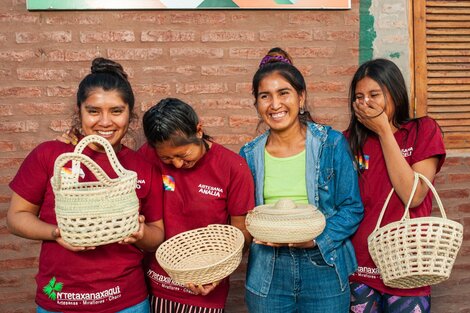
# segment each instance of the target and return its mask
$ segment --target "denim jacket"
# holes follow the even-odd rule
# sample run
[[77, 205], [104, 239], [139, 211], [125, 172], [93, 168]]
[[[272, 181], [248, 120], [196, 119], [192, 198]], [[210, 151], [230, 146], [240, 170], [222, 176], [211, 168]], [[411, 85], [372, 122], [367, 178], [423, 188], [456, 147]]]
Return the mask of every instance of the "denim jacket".
[[[348, 144], [344, 136], [330, 127], [310, 122], [307, 127], [306, 142], [306, 178], [308, 202], [316, 206], [326, 217], [326, 226], [322, 234], [316, 238], [316, 242], [325, 261], [328, 265], [334, 267], [343, 290], [348, 286], [348, 276], [356, 270], [357, 266], [354, 250], [349, 238], [356, 230], [363, 216], [363, 207], [360, 196], [357, 173]], [[251, 170], [255, 183], [255, 196], [256, 206], [264, 203], [263, 191], [264, 187], [264, 153], [269, 131], [268, 131], [241, 147], [240, 155], [245, 158]], [[274, 264], [277, 253], [275, 248], [260, 245], [252, 244], [249, 260], [253, 257], [253, 253], [263, 254], [265, 260], [264, 265], [256, 268], [248, 266], [248, 274], [257, 277], [247, 277], [247, 289], [259, 295], [265, 295], [269, 290], [270, 281], [272, 277]]]

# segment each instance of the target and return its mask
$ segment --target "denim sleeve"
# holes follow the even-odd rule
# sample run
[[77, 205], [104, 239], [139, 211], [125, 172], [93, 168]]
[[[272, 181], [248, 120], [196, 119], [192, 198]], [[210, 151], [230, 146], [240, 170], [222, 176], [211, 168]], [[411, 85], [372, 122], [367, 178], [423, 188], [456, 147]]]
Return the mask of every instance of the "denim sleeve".
[[324, 247], [328, 250], [335, 250], [356, 231], [363, 216], [363, 205], [360, 196], [357, 173], [352, 157], [349, 146], [344, 136], [340, 134], [335, 139], [334, 149], [332, 151], [334, 174], [334, 180], [331, 185], [334, 189], [333, 199], [336, 213], [328, 218], [325, 229], [318, 239], [327, 243]]

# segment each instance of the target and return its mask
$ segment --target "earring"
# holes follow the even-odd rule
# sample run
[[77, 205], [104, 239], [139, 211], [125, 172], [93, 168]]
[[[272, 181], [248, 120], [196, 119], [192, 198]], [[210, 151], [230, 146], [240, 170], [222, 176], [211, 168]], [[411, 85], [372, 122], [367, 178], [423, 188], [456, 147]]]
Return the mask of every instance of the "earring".
[[304, 107], [300, 107], [299, 114], [302, 115], [306, 112], [305, 111]]

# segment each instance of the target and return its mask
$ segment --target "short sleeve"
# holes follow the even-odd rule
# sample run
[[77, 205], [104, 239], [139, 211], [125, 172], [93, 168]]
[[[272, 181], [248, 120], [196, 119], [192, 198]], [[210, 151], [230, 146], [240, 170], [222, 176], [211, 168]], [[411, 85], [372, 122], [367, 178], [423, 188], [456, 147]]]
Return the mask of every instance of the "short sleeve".
[[145, 215], [146, 222], [154, 222], [159, 220], [163, 218], [163, 189], [161, 173], [156, 167], [152, 166], [151, 169], [151, 174], [147, 177], [150, 177], [150, 182], [149, 189], [146, 195], [141, 200], [141, 214]]
[[15, 176], [9, 185], [13, 191], [26, 200], [36, 205], [41, 205], [44, 199], [48, 184], [50, 184], [50, 178], [52, 174], [48, 172], [47, 162], [54, 162], [56, 158], [48, 158], [45, 154], [47, 150], [44, 144], [42, 144], [29, 153], [29, 155], [24, 160]]
[[412, 143], [413, 151], [411, 159], [411, 164], [413, 164], [432, 157], [437, 157], [439, 160], [436, 172], [439, 172], [444, 162], [446, 154], [442, 133], [438, 124], [433, 119], [426, 117], [417, 120], [416, 126], [412, 131], [415, 132], [415, 136], [410, 136], [415, 141]]
[[230, 182], [228, 192], [227, 206], [229, 214], [232, 216], [239, 216], [247, 214], [248, 211], [253, 209], [255, 205], [254, 196], [254, 185], [253, 178], [246, 162], [244, 159], [237, 155], [230, 168]]

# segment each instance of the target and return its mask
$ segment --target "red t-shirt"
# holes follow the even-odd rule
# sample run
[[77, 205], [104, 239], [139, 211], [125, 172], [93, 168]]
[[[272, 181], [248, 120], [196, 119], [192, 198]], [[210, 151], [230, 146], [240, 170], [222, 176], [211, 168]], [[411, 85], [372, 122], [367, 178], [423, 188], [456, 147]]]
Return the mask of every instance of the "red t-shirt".
[[[361, 172], [359, 179], [360, 190], [364, 208], [364, 217], [357, 231], [351, 238], [354, 246], [358, 263], [358, 270], [350, 277], [351, 281], [365, 284], [381, 292], [399, 296], [422, 296], [430, 294], [430, 286], [412, 289], [405, 289], [391, 288], [384, 285], [378, 270], [371, 257], [368, 250], [367, 238], [374, 229], [385, 201], [392, 187], [388, 174], [380, 143], [376, 136], [369, 136], [365, 143], [363, 148], [365, 159], [360, 162]], [[394, 135], [396, 140], [406, 161], [411, 165], [423, 160], [433, 157], [438, 157], [439, 161], [436, 173], [440, 170], [445, 158], [445, 149], [441, 132], [436, 122], [430, 118], [426, 117], [404, 124]], [[401, 219], [404, 213], [404, 204], [395, 192], [390, 200], [381, 225], [388, 224]], [[410, 209], [411, 217], [429, 216], [432, 209], [433, 193], [429, 192], [420, 206]]]
[[[165, 238], [170, 238], [182, 232], [216, 223], [221, 224], [227, 224], [230, 216], [240, 216], [245, 214], [254, 207], [254, 185], [251, 173], [246, 163], [240, 156], [218, 144], [213, 143], [210, 149], [191, 169], [178, 169], [170, 165], [163, 164], [156, 154], [154, 149], [147, 144], [141, 147], [139, 151], [149, 160], [159, 164], [162, 173], [164, 192], [164, 212]], [[228, 279], [226, 279], [209, 294], [205, 296], [195, 295], [183, 286], [175, 284], [158, 264], [153, 253], [148, 259], [147, 276], [152, 294], [158, 297], [185, 304], [202, 307], [213, 308], [224, 308], [229, 288]]]
[[[143, 252], [133, 245], [123, 245], [115, 243], [96, 247], [96, 249], [82, 252], [71, 252], [53, 241], [42, 241], [38, 273], [36, 277], [37, 286], [36, 301], [38, 305], [49, 311], [66, 312], [116, 312], [142, 302], [148, 295], [145, 282], [145, 276], [142, 266]], [[26, 200], [40, 207], [39, 218], [45, 222], [57, 225], [54, 207], [54, 196], [50, 182], [53, 172], [55, 159], [62, 153], [73, 151], [73, 146], [56, 141], [40, 144], [27, 156], [10, 185], [11, 189]], [[134, 151], [124, 147], [116, 155], [124, 168], [137, 172], [138, 178], [137, 195], [140, 201], [140, 211], [146, 218], [146, 223], [162, 219], [162, 184], [159, 171]], [[106, 155], [95, 151], [87, 147], [83, 152], [100, 165], [111, 178], [117, 177]], [[83, 181], [95, 180], [92, 173], [83, 165], [79, 175]], [[64, 166], [65, 172], [72, 167], [70, 162]]]

